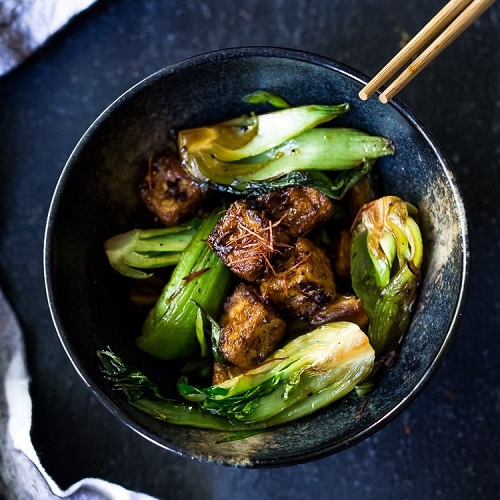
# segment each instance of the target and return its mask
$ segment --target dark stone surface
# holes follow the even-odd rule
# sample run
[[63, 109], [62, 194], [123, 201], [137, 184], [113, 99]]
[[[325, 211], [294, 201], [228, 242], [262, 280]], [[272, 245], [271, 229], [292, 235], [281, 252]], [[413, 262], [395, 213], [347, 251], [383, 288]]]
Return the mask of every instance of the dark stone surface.
[[103, 0], [76, 20], [15, 71], [0, 80], [0, 283], [24, 327], [31, 373], [34, 407], [33, 440], [44, 466], [62, 488], [84, 477], [95, 476], [164, 498], [346, 498], [494, 498], [499, 487], [498, 343], [500, 270], [496, 260], [500, 249], [499, 210], [496, 200], [500, 185], [498, 173], [500, 122], [500, 7], [496, 4], [399, 95], [430, 129], [452, 162], [468, 210], [472, 256], [472, 272], [467, 303], [460, 328], [440, 371], [417, 401], [387, 427], [359, 445], [331, 457], [295, 467], [265, 470], [232, 469], [197, 463], [164, 452], [121, 425], [88, 391], [70, 364], [54, 332], [45, 299], [42, 263], [42, 242], [46, 215], [53, 189], [66, 160], [81, 135], [102, 110], [131, 85], [160, 68], [200, 52], [229, 46], [272, 45], [303, 49], [331, 57], [372, 75], [397, 51], [406, 34], [413, 35], [440, 7], [430, 0], [401, 2], [377, 1], [268, 1], [210, 0], [199, 2]]

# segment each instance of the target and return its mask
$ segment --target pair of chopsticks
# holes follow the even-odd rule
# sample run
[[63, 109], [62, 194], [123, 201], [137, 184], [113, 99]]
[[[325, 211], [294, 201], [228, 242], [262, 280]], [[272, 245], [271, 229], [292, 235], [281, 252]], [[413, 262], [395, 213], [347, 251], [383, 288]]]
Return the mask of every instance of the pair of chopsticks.
[[408, 42], [405, 46], [359, 93], [359, 97], [363, 100], [367, 99], [391, 78], [411, 59], [415, 56], [428, 44], [427, 48], [379, 95], [379, 99], [382, 103], [386, 103], [391, 99], [418, 74], [495, 2], [495, 0], [451, 0], [427, 23], [417, 35]]

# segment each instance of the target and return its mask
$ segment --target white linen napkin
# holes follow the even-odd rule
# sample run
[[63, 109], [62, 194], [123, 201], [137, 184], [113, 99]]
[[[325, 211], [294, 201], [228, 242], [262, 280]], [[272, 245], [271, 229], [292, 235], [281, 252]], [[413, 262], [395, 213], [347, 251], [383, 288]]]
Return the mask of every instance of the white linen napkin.
[[34, 448], [30, 436], [32, 409], [32, 403], [29, 393], [30, 378], [28, 373], [22, 334], [19, 323], [0, 289], [0, 498], [7, 499], [33, 498], [48, 500], [61, 498], [75, 500], [155, 500], [151, 497], [141, 493], [130, 491], [118, 485], [95, 478], [84, 478], [66, 490], [62, 490], [44, 469]]
[[19, 64], [39, 47], [53, 34], [68, 22], [74, 16], [90, 6], [96, 0], [0, 0], [0, 76], [8, 72]]

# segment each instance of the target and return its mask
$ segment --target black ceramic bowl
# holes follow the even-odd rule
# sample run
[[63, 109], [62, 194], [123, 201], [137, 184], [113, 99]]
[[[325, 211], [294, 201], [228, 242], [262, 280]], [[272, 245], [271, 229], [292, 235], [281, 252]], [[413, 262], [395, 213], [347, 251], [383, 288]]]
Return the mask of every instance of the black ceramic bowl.
[[[365, 438], [389, 422], [419, 394], [439, 365], [460, 316], [468, 268], [468, 237], [464, 208], [454, 175], [439, 147], [413, 113], [397, 101], [383, 105], [375, 98], [363, 102], [356, 96], [368, 78], [343, 65], [308, 53], [270, 48], [243, 48], [215, 52], [193, 58], [159, 71], [130, 89], [101, 114], [84, 135], [67, 162], [56, 188], [48, 218], [45, 242], [45, 271], [48, 299], [55, 326], [64, 347], [79, 374], [101, 402], [122, 422], [161, 447], [198, 460], [248, 467], [296, 464], [337, 452]], [[164, 150], [172, 130], [214, 123], [249, 111], [241, 97], [260, 89], [269, 90], [296, 104], [351, 102], [352, 110], [335, 121], [337, 125], [353, 126], [375, 134], [391, 137], [397, 149], [397, 155], [378, 160], [378, 165], [384, 193], [399, 195], [417, 206], [421, 213], [425, 252], [420, 299], [396, 365], [388, 371], [370, 396], [366, 408], [361, 412], [362, 399], [350, 397], [310, 416], [267, 432], [240, 441], [218, 444], [219, 434], [213, 431], [174, 426], [153, 419], [129, 406], [119, 393], [113, 392], [100, 373], [96, 350], [109, 346], [128, 363], [154, 375], [166, 369], [136, 348], [134, 341], [140, 329], [140, 320], [129, 303], [129, 289], [126, 280], [110, 269], [103, 251], [103, 243], [109, 236], [143, 225], [150, 217], [138, 200], [136, 186], [149, 157]]]

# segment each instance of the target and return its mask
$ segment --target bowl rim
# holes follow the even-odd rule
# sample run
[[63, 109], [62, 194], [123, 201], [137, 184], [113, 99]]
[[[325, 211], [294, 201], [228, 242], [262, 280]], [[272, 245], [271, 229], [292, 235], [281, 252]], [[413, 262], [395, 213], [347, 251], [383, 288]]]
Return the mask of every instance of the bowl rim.
[[43, 243], [43, 268], [45, 289], [51, 318], [60, 341], [75, 370], [95, 396], [109, 411], [131, 429], [152, 443], [175, 454], [200, 461], [235, 467], [255, 468], [263, 467], [289, 466], [318, 459], [341, 451], [365, 439], [384, 427], [399, 415], [414, 401], [441, 366], [445, 354], [458, 328], [463, 311], [469, 280], [470, 252], [467, 217], [461, 191], [451, 166], [440, 146], [420, 119], [397, 97], [385, 104], [396, 109], [423, 137], [435, 155], [443, 169], [452, 192], [458, 211], [462, 256], [460, 287], [454, 312], [441, 346], [421, 379], [401, 401], [379, 419], [336, 444], [329, 441], [318, 447], [298, 455], [289, 455], [280, 458], [252, 459], [244, 463], [221, 459], [200, 457], [191, 450], [170, 446], [134, 420], [103, 393], [76, 355], [58, 313], [54, 292], [52, 264], [54, 224], [55, 215], [74, 161], [90, 139], [93, 133], [113, 110], [132, 97], [142, 88], [168, 76], [203, 64], [256, 57], [271, 57], [303, 62], [323, 67], [365, 86], [370, 79], [364, 74], [348, 65], [327, 57], [303, 50], [266, 46], [246, 46], [220, 49], [198, 54], [162, 68], [141, 80], [124, 92], [102, 111], [83, 134], [68, 158], [57, 181], [47, 214]]

